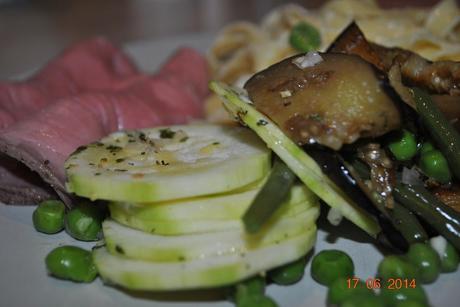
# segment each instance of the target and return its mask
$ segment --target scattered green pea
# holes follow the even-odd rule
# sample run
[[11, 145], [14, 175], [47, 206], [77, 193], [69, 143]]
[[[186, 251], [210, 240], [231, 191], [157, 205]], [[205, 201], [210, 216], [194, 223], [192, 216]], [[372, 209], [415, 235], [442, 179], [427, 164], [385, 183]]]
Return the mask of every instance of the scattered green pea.
[[239, 283], [235, 286], [234, 299], [236, 303], [237, 303], [249, 296], [264, 295], [265, 291], [266, 282], [264, 277], [258, 276], [250, 278]]
[[433, 147], [432, 143], [428, 142], [424, 142], [420, 147], [419, 150], [420, 154], [423, 154], [430, 151], [435, 150], [434, 145]]
[[97, 275], [97, 270], [93, 261], [91, 252], [75, 246], [61, 246], [53, 250], [46, 256], [45, 261], [49, 274], [58, 278], [65, 279], [77, 282], [91, 282]]
[[419, 166], [423, 173], [439, 182], [443, 184], [447, 183], [451, 180], [452, 176], [448, 163], [446, 159], [442, 153], [438, 150], [432, 150], [424, 153], [420, 156]]
[[423, 304], [427, 304], [427, 298], [426, 294], [424, 290], [421, 286], [417, 285], [417, 286], [413, 288], [409, 287], [402, 287], [399, 289], [390, 289], [386, 287], [382, 287], [380, 290], [380, 296], [387, 305], [393, 306], [400, 302], [405, 301], [416, 301]]
[[32, 220], [33, 218], [33, 224], [36, 230], [48, 234], [52, 234], [56, 233], [60, 231], [64, 228], [64, 222], [65, 208], [64, 204], [60, 201], [56, 200], [48, 200], [40, 203], [33, 213]]
[[340, 306], [343, 307], [385, 307], [385, 305], [373, 292], [369, 292], [364, 294], [362, 293], [354, 295], [352, 295], [345, 300]]
[[441, 257], [441, 271], [444, 272], [453, 272], [457, 270], [460, 259], [459, 255], [457, 251], [454, 247], [455, 246], [451, 245], [448, 241], [444, 252]]
[[331, 285], [334, 281], [340, 277], [352, 277], [354, 273], [354, 265], [352, 260], [347, 254], [342, 251], [336, 250], [324, 250], [313, 257], [311, 268], [311, 274], [314, 279], [318, 282], [324, 285]]
[[301, 280], [304, 274], [305, 268], [307, 261], [306, 257], [303, 257], [295, 261], [275, 269], [269, 272], [269, 276], [274, 283], [281, 285], [288, 285], [293, 284]]
[[395, 158], [400, 161], [405, 161], [409, 160], [417, 154], [417, 142], [414, 134], [409, 131], [404, 129], [399, 132], [393, 136], [388, 145], [389, 149]]
[[440, 273], [441, 269], [441, 265], [439, 256], [435, 250], [429, 245], [422, 243], [415, 243], [410, 246], [407, 255], [407, 259], [417, 267], [418, 271], [418, 279], [423, 283], [431, 283], [435, 281], [438, 277]]
[[256, 295], [252, 295], [246, 296], [239, 301], [236, 305], [238, 307], [276, 307], [278, 306], [276, 302], [274, 300], [267, 296], [262, 294], [258, 294]]
[[65, 222], [65, 226], [66, 230], [70, 235], [76, 239], [84, 241], [93, 241], [98, 240], [102, 227], [101, 223], [102, 219], [99, 209], [96, 205], [85, 203], [79, 205], [74, 208], [66, 215]]
[[387, 280], [391, 278], [417, 278], [417, 268], [411, 263], [403, 258], [404, 257], [394, 255], [390, 255], [385, 257], [380, 263], [378, 267], [377, 274], [380, 277], [384, 280]]
[[439, 256], [440, 256], [441, 272], [453, 272], [457, 270], [459, 264], [460, 258], [458, 253], [454, 246], [443, 237], [442, 236], [438, 236], [430, 239], [430, 243], [434, 250], [436, 250]]
[[321, 36], [319, 31], [312, 25], [305, 22], [300, 22], [294, 26], [291, 31], [289, 38], [290, 45], [295, 49], [300, 52], [306, 52], [316, 50], [318, 50], [321, 44]]
[[328, 290], [327, 299], [328, 305], [339, 305], [343, 303], [347, 299], [352, 296], [357, 295], [363, 295], [372, 294], [372, 290], [368, 289], [365, 283], [361, 280], [354, 286], [353, 280], [350, 285], [349, 285], [346, 277], [340, 277], [334, 281], [330, 286]]

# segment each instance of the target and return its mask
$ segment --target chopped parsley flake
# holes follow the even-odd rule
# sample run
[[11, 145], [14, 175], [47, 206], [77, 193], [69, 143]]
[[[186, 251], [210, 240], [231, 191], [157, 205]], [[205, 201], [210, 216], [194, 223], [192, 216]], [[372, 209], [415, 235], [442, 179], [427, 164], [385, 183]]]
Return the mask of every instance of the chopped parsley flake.
[[165, 128], [167, 129], [160, 129], [160, 138], [164, 139], [166, 138], [170, 139], [175, 137], [176, 132], [173, 131], [169, 128]]
[[268, 122], [266, 120], [262, 119], [260, 119], [259, 121], [258, 119], [257, 126], [264, 126], [268, 124]]

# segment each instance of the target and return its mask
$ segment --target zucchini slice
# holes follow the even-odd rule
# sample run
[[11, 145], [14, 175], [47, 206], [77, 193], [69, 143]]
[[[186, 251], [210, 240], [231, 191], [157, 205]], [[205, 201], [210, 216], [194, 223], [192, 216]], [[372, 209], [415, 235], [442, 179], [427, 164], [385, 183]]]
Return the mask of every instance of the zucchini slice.
[[316, 225], [297, 235], [274, 244], [255, 249], [245, 253], [234, 253], [213, 257], [207, 257], [194, 260], [178, 262], [156, 262], [132, 259], [124, 256], [111, 254], [104, 246], [93, 250], [93, 259], [100, 275], [107, 283], [118, 285], [132, 290], [179, 290], [215, 287], [231, 284], [276, 267], [293, 261], [305, 255], [314, 245], [316, 238]]
[[278, 155], [301, 180], [301, 181], [331, 207], [336, 209], [346, 218], [365, 231], [370, 235], [374, 237], [380, 232], [380, 228], [377, 222], [361, 208], [357, 205], [338, 187], [325, 175], [315, 161], [290, 139], [267, 117], [254, 108], [247, 97], [242, 95], [223, 83], [217, 82], [211, 82], [210, 85], [211, 90], [221, 97], [227, 110], [237, 119], [256, 132], [263, 141]]
[[[176, 235], [200, 233], [244, 229], [244, 225], [239, 216], [233, 219], [214, 219], [210, 218], [196, 219], [184, 219], [180, 220], [168, 219], [146, 219], [141, 216], [129, 214], [111, 206], [110, 209], [111, 218], [123, 225], [149, 233], [164, 235]], [[297, 203], [289, 204], [284, 204], [282, 208], [272, 216], [268, 223], [276, 221], [282, 218], [294, 216], [314, 206], [318, 205], [317, 199], [312, 202], [305, 200]]]
[[[113, 202], [109, 204], [110, 211], [116, 216], [124, 215], [136, 219], [159, 221], [205, 220], [232, 220], [241, 218], [256, 196], [260, 189], [253, 189], [239, 193], [223, 194], [158, 203], [145, 203]], [[305, 201], [314, 204], [317, 202], [317, 196], [312, 193], [308, 188], [303, 185], [296, 185], [291, 190], [286, 201], [286, 206], [283, 206], [283, 210]]]
[[69, 157], [65, 164], [68, 179], [67, 186], [68, 191], [93, 200], [98, 199], [132, 202], [156, 202], [225, 192], [237, 189], [264, 178], [270, 169], [270, 152], [256, 135], [244, 128], [203, 124], [199, 125], [160, 127], [134, 131], [122, 131], [114, 133], [97, 142], [80, 148]]
[[163, 261], [168, 262], [190, 260], [236, 253], [244, 253], [257, 248], [283, 241], [287, 238], [298, 235], [303, 231], [314, 226], [319, 214], [319, 206], [315, 206], [301, 212], [294, 216], [282, 218], [270, 223], [269, 227], [263, 227], [260, 232], [255, 235], [248, 234], [243, 227], [224, 231], [168, 236], [147, 233], [120, 224], [112, 220], [106, 220], [103, 224], [104, 237], [108, 251], [113, 254], [123, 255], [129, 258], [159, 262]]

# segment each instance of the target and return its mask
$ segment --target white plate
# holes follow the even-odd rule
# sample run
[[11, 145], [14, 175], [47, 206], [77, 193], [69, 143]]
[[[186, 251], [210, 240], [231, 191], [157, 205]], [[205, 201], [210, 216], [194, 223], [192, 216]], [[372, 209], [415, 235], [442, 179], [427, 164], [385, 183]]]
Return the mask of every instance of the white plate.
[[[89, 249], [92, 245], [72, 240], [65, 232], [55, 235], [45, 235], [34, 231], [31, 218], [34, 207], [7, 206], [0, 203], [0, 306], [17, 307], [55, 306], [76, 307], [105, 306], [136, 307], [147, 306], [151, 307], [168, 306], [233, 306], [228, 302], [216, 300], [211, 293], [188, 293], [184, 294], [174, 293], [164, 294], [130, 293], [104, 285], [98, 280], [90, 284], [79, 284], [55, 279], [47, 276], [43, 259], [49, 251], [57, 246], [67, 244], [78, 245]], [[336, 228], [325, 225], [320, 228], [315, 252], [324, 249], [338, 249], [346, 251], [354, 260], [356, 275], [364, 280], [374, 276], [378, 263], [383, 256], [361, 231], [346, 223]], [[128, 52], [136, 59], [142, 69], [153, 71], [179, 46], [187, 45], [204, 51], [205, 46], [209, 46], [212, 38], [210, 34], [200, 34], [172, 38], [153, 42], [145, 42], [132, 44], [127, 47]], [[284, 287], [273, 285], [268, 286], [268, 294], [278, 302], [279, 306], [292, 307], [312, 306], [317, 307], [325, 306], [326, 288], [313, 281], [309, 273], [310, 269], [308, 264], [303, 280], [295, 285]], [[435, 284], [424, 287], [433, 306], [453, 307], [459, 306], [460, 296], [460, 272], [446, 274], [442, 274]]]

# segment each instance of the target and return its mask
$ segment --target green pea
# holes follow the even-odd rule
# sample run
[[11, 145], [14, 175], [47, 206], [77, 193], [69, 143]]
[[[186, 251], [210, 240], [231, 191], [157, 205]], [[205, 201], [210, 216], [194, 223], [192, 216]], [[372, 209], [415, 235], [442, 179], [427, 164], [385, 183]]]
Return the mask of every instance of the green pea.
[[234, 298], [237, 303], [249, 296], [259, 295], [263, 295], [265, 293], [265, 289], [266, 283], [264, 278], [260, 276], [256, 276], [239, 283], [235, 286]]
[[373, 292], [369, 292], [364, 294], [363, 293], [355, 294], [357, 295], [352, 295], [345, 300], [340, 306], [343, 307], [385, 307], [385, 305]]
[[460, 259], [459, 255], [457, 251], [448, 241], [444, 252], [441, 257], [441, 271], [444, 272], [453, 272], [457, 270]]
[[354, 273], [354, 265], [352, 259], [345, 253], [341, 251], [337, 250], [324, 250], [313, 257], [311, 268], [311, 274], [314, 279], [318, 282], [324, 285], [331, 285], [334, 281], [340, 277], [352, 277]]
[[53, 234], [61, 231], [64, 227], [64, 220], [65, 208], [64, 204], [60, 201], [56, 200], [48, 200], [40, 203], [33, 213], [32, 217], [34, 226], [37, 231], [49, 234]]
[[267, 296], [260, 294], [255, 294], [257, 295], [252, 295], [246, 296], [235, 305], [238, 307], [276, 307], [278, 306], [276, 302], [274, 300]]
[[85, 203], [79, 205], [74, 208], [66, 215], [65, 222], [65, 226], [66, 230], [70, 235], [76, 239], [84, 241], [91, 241], [98, 240], [102, 227], [101, 223], [102, 217], [98, 207], [94, 205]]
[[327, 301], [329, 305], [339, 305], [343, 303], [347, 299], [352, 296], [357, 295], [361, 295], [372, 294], [372, 290], [368, 289], [365, 283], [360, 279], [356, 284], [356, 288], [353, 280], [350, 280], [349, 284], [347, 278], [341, 277], [337, 279], [330, 285], [327, 296]]
[[417, 154], [417, 142], [415, 136], [409, 131], [404, 129], [396, 134], [392, 137], [388, 146], [389, 149], [395, 158], [400, 161], [405, 161], [409, 160]]
[[396, 307], [427, 307], [429, 306], [425, 303], [414, 300], [405, 300], [407, 301], [402, 301], [397, 303], [395, 306]]
[[416, 301], [420, 303], [427, 304], [427, 298], [426, 294], [424, 290], [421, 286], [417, 286], [413, 288], [409, 287], [403, 287], [399, 289], [390, 289], [386, 287], [382, 287], [380, 291], [380, 296], [387, 305], [393, 306], [400, 302], [405, 301]]
[[276, 268], [268, 273], [272, 281], [280, 285], [288, 285], [293, 284], [301, 280], [304, 274], [305, 268], [307, 261], [306, 257], [303, 257], [295, 261], [280, 267]]
[[452, 175], [450, 170], [446, 159], [442, 153], [438, 150], [432, 150], [426, 152], [422, 154], [420, 158], [419, 165], [421, 169], [426, 175], [443, 184], [450, 182]]
[[380, 263], [378, 267], [377, 275], [383, 279], [383, 280], [387, 280], [391, 278], [417, 278], [417, 270], [416, 266], [403, 258], [404, 257], [394, 255], [390, 255], [385, 257]]
[[422, 154], [423, 154], [429, 151], [435, 150], [434, 145], [433, 147], [432, 143], [428, 142], [424, 142], [420, 147], [419, 151], [421, 155]]
[[435, 281], [438, 277], [440, 273], [441, 269], [441, 265], [439, 256], [435, 250], [429, 245], [422, 243], [416, 243], [411, 245], [406, 256], [410, 262], [411, 262], [417, 267], [418, 271], [418, 276], [419, 280], [423, 283], [430, 283]]
[[318, 50], [321, 44], [321, 36], [318, 30], [312, 25], [305, 22], [300, 22], [294, 26], [291, 31], [289, 39], [290, 45], [295, 49], [300, 52], [306, 52], [316, 50]]
[[97, 275], [97, 270], [93, 261], [91, 252], [75, 246], [61, 246], [51, 251], [46, 257], [45, 261], [48, 272], [53, 276], [61, 279], [65, 279], [77, 282], [91, 282]]

